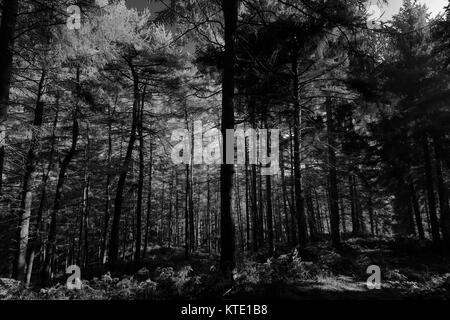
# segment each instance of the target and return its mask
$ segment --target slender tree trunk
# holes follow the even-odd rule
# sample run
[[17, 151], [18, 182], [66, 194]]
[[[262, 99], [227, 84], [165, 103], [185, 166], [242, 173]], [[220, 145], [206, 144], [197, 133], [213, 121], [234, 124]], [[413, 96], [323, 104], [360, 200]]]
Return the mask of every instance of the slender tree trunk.
[[394, 212], [396, 216], [397, 222], [395, 226], [396, 232], [404, 236], [408, 236], [415, 235], [416, 233], [414, 221], [413, 209], [411, 201], [410, 193], [407, 182], [405, 179], [403, 173], [400, 176], [396, 178], [397, 184], [395, 189]]
[[286, 237], [287, 243], [291, 243], [292, 239], [291, 238], [291, 232], [289, 218], [290, 212], [290, 205], [288, 210], [288, 207], [289, 203], [288, 199], [288, 195], [286, 185], [285, 171], [283, 159], [282, 154], [281, 157], [280, 161], [281, 179], [281, 183], [282, 192], [283, 210], [284, 214], [285, 222]]
[[323, 216], [322, 216], [318, 193], [316, 189], [314, 189], [314, 195], [317, 211], [319, 223], [318, 222], [319, 228], [319, 230], [322, 235], [325, 233], [323, 221]]
[[238, 178], [238, 174], [236, 172], [235, 177], [236, 188], [237, 194], [236, 209], [238, 220], [238, 228], [240, 240], [239, 242], [240, 244], [240, 248], [242, 252], [245, 250], [244, 241], [243, 224], [242, 219], [241, 200], [241, 196]]
[[175, 223], [176, 233], [176, 237], [175, 241], [177, 246], [181, 245], [180, 244], [180, 230], [179, 225], [180, 227], [179, 212], [179, 189], [178, 184], [179, 186], [178, 177], [178, 173], [176, 169], [175, 170]]
[[[193, 163], [194, 159], [194, 148], [192, 146], [191, 150], [191, 164], [189, 168], [190, 172], [190, 178], [189, 201], [189, 235], [190, 249], [193, 253], [196, 249], [195, 233], [196, 231], [195, 227], [194, 212], [194, 202], [193, 198], [194, 194], [194, 167]], [[195, 145], [194, 144], [193, 142], [194, 138], [194, 135], [192, 135], [192, 142], [191, 146]], [[193, 127], [192, 129], [192, 134], [193, 132]]]
[[231, 279], [233, 270], [235, 265], [235, 234], [234, 230], [232, 198], [233, 188], [234, 164], [227, 164], [228, 160], [232, 151], [227, 149], [229, 145], [235, 145], [228, 140], [234, 141], [234, 138], [228, 137], [227, 130], [234, 129], [235, 122], [234, 113], [235, 72], [237, 27], [238, 17], [238, 0], [222, 0], [222, 8], [224, 17], [225, 37], [225, 48], [223, 66], [224, 66], [222, 87], [222, 119], [221, 129], [223, 140], [223, 163], [221, 166], [221, 189], [221, 215], [220, 224], [221, 230], [220, 245], [221, 249], [220, 258], [220, 269], [225, 277]]
[[2, 10], [0, 30], [0, 99], [0, 195], [2, 195], [5, 148], [6, 128], [5, 123], [7, 119], [9, 100], [9, 95], [12, 71], [13, 51], [14, 45], [17, 16], [19, 4], [19, 0], [6, 0], [2, 2]]
[[261, 247], [265, 246], [264, 245], [265, 236], [264, 227], [264, 216], [263, 195], [263, 187], [261, 169], [261, 164], [257, 167], [259, 167], [258, 174], [259, 172], [258, 178], [258, 182], [259, 186], [258, 190], [259, 202], [258, 200], [259, 204], [258, 210], [259, 208], [258, 217], [258, 222], [259, 220], [258, 228], [259, 226], [258, 233], [258, 241]]
[[82, 266], [82, 254], [83, 246], [82, 248], [83, 240], [83, 236], [84, 218], [83, 211], [78, 210], [74, 210], [73, 209], [74, 213], [78, 211], [78, 214], [76, 214], [77, 218], [77, 222], [79, 226], [78, 233], [78, 240], [77, 257], [76, 261], [77, 265]]
[[346, 234], [347, 231], [346, 226], [345, 206], [344, 205], [344, 197], [342, 196], [338, 199], [340, 200], [340, 204], [341, 216], [340, 214], [342, 226], [342, 233], [345, 234]]
[[450, 217], [449, 196], [449, 192], [444, 180], [443, 176], [442, 167], [442, 151], [440, 146], [436, 139], [434, 139], [435, 158], [436, 164], [436, 172], [438, 184], [438, 189], [440, 209], [440, 216], [441, 228], [445, 249], [450, 252]]
[[132, 159], [134, 146], [136, 139], [136, 132], [139, 108], [140, 102], [139, 81], [138, 75], [134, 68], [131, 61], [127, 61], [133, 77], [134, 99], [132, 115], [132, 123], [129, 141], [124, 161], [119, 178], [117, 186], [114, 211], [111, 231], [109, 255], [109, 262], [111, 266], [117, 265], [119, 249], [119, 230], [122, 210], [123, 194], [125, 187], [126, 179]]
[[169, 207], [168, 226], [168, 245], [169, 249], [171, 247], [172, 229], [172, 224], [173, 204], [172, 202], [174, 190], [174, 178], [175, 172], [176, 171], [172, 170], [171, 179], [170, 178], [169, 197]]
[[86, 166], [84, 176], [83, 200], [82, 212], [83, 216], [84, 228], [84, 268], [86, 269], [88, 265], [89, 261], [89, 245], [88, 241], [89, 235], [89, 204], [90, 182], [90, 177], [89, 173], [90, 167], [90, 141], [89, 124], [87, 124], [87, 142], [85, 156], [86, 160]]
[[417, 227], [418, 231], [419, 239], [424, 241], [425, 237], [423, 225], [419, 204], [413, 182], [411, 181], [409, 185], [410, 193], [411, 200]]
[[207, 166], [207, 206], [206, 211], [207, 219], [206, 226], [207, 232], [206, 230], [207, 242], [208, 252], [211, 252], [211, 209], [210, 196], [211, 198], [210, 192], [211, 194], [210, 187], [210, 177], [209, 166]]
[[[250, 198], [249, 193], [250, 189], [249, 182], [249, 173], [248, 162], [247, 151], [246, 149], [246, 153], [245, 174], [245, 196], [246, 196], [245, 200], [246, 220], [246, 250], [250, 252], [250, 211], [249, 213], [250, 205]], [[246, 143], [246, 147], [247, 149], [247, 145]]]
[[253, 251], [255, 252], [257, 251], [259, 246], [258, 239], [258, 231], [259, 227], [258, 218], [258, 212], [257, 189], [257, 175], [256, 164], [252, 164], [251, 167], [252, 172], [251, 173], [251, 188], [252, 194], [251, 192], [252, 210], [252, 237]]
[[137, 267], [140, 266], [141, 260], [142, 233], [142, 207], [143, 195], [144, 173], [145, 168], [144, 157], [144, 137], [143, 133], [144, 113], [145, 98], [146, 92], [145, 86], [142, 95], [142, 100], [139, 112], [138, 137], [139, 135], [139, 171], [137, 196], [136, 217], [136, 226], [135, 253], [134, 262]]
[[46, 255], [42, 271], [42, 279], [45, 284], [50, 280], [52, 273], [52, 266], [55, 265], [56, 251], [57, 219], [57, 214], [61, 205], [61, 200], [66, 173], [69, 165], [75, 155], [79, 133], [78, 115], [79, 109], [79, 98], [81, 89], [80, 76], [80, 69], [78, 66], [76, 74], [77, 98], [75, 110], [73, 116], [72, 139], [71, 148], [62, 161], [55, 193], [53, 208], [51, 212], [51, 218], [47, 244]]
[[361, 235], [360, 222], [358, 216], [356, 200], [356, 192], [355, 179], [354, 175], [350, 174], [349, 177], [350, 202], [351, 212], [352, 226], [352, 230], [353, 236], [359, 236]]
[[433, 243], [436, 247], [440, 247], [440, 241], [439, 224], [437, 216], [435, 198], [433, 182], [432, 166], [431, 161], [429, 146], [428, 137], [426, 134], [423, 138], [424, 161], [425, 167], [425, 175], [427, 192], [429, 208], [431, 228], [432, 239]]
[[36, 255], [36, 253], [41, 251], [42, 241], [42, 237], [41, 233], [42, 227], [42, 222], [44, 206], [47, 198], [47, 184], [49, 177], [51, 171], [53, 166], [54, 160], [55, 146], [56, 134], [55, 134], [58, 121], [59, 105], [59, 94], [57, 94], [56, 99], [56, 112], [55, 117], [53, 122], [53, 126], [51, 138], [51, 147], [50, 152], [48, 158], [48, 164], [47, 171], [43, 173], [42, 182], [42, 188], [38, 210], [37, 214], [36, 225], [35, 239], [31, 246], [31, 251], [29, 256], [29, 260], [27, 270], [26, 284], [29, 285], [31, 281], [32, 274], [34, 262]]
[[357, 187], [357, 184], [355, 183], [354, 195], [355, 195], [356, 215], [358, 223], [361, 236], [364, 236], [366, 233], [366, 227], [363, 215], [363, 210], [362, 210], [360, 193]]
[[294, 139], [293, 143], [294, 153], [294, 178], [295, 200], [295, 205], [297, 216], [298, 242], [299, 247], [302, 248], [306, 246], [308, 239], [306, 218], [304, 204], [304, 200], [302, 188], [301, 167], [301, 143], [302, 111], [300, 105], [299, 75], [298, 64], [298, 49], [294, 48], [292, 67], [294, 75], [293, 80], [294, 106]]
[[[150, 150], [149, 171], [149, 175], [147, 201], [147, 207], [146, 222], [144, 242], [144, 247], [142, 259], [143, 261], [146, 255], [149, 242], [150, 223], [151, 211], [152, 207], [151, 203], [152, 197], [152, 186], [153, 180], [152, 182], [153, 160], [153, 145], [154, 144], [150, 143]], [[177, 191], [177, 200], [178, 198], [178, 189]]]
[[294, 155], [293, 138], [292, 127], [290, 123], [289, 125], [289, 139], [290, 151], [291, 185], [290, 191], [291, 205], [290, 204], [291, 212], [291, 222], [293, 227], [291, 228], [292, 232], [292, 243], [297, 243], [297, 237], [298, 227], [295, 209], [296, 211], [295, 190], [295, 176]]
[[44, 104], [41, 100], [44, 93], [44, 87], [46, 76], [46, 72], [44, 68], [41, 74], [41, 78], [38, 87], [34, 118], [32, 132], [32, 136], [29, 149], [27, 155], [22, 191], [21, 208], [22, 213], [19, 225], [18, 240], [17, 239], [18, 247], [14, 276], [17, 280], [22, 281], [26, 280], [25, 277], [27, 251], [29, 235], [30, 218], [31, 218], [33, 182], [36, 169], [36, 150], [38, 146], [39, 133], [37, 132], [40, 128], [43, 122]]
[[337, 164], [335, 151], [336, 147], [333, 113], [332, 108], [332, 102], [329, 97], [326, 102], [327, 122], [328, 151], [328, 160], [329, 172], [328, 181], [330, 201], [330, 221], [332, 245], [335, 249], [340, 249], [341, 247], [339, 216], [339, 204], [337, 184]]
[[[105, 204], [102, 241], [101, 250], [102, 260], [102, 264], [106, 265], [107, 259], [107, 246], [108, 232], [110, 216], [111, 192], [111, 176], [110, 169], [111, 171], [112, 148], [112, 115], [111, 108], [109, 105], [108, 110], [108, 140], [107, 163], [107, 170], [108, 170], [107, 174], [105, 190], [106, 199]], [[118, 96], [116, 96], [115, 107], [117, 104]]]
[[369, 190], [369, 192], [367, 200], [367, 202], [369, 214], [370, 225], [371, 231], [371, 235], [374, 236], [375, 234], [375, 225], [374, 218], [375, 220], [374, 213], [373, 202], [372, 197]]
[[[271, 175], [266, 175], [266, 207], [267, 229], [267, 233], [268, 237], [267, 237], [269, 253], [269, 256], [273, 256], [274, 252], [274, 238], [273, 221], [272, 198], [272, 179]], [[271, 148], [270, 143], [271, 139], [268, 132], [267, 137], [267, 155], [269, 155]], [[266, 128], [268, 128], [267, 114], [267, 110], [264, 110], [263, 120], [265, 124]], [[268, 164], [268, 168], [270, 168], [271, 164]]]
[[266, 175], [266, 204], [267, 208], [266, 212], [267, 220], [267, 240], [269, 243], [269, 255], [273, 257], [274, 251], [274, 247], [273, 226], [273, 220], [272, 199], [272, 178], [270, 175]]
[[185, 256], [187, 260], [190, 256], [191, 248], [190, 224], [189, 219], [190, 221], [190, 200], [189, 202], [190, 196], [190, 165], [186, 163], [186, 174], [185, 195]]
[[317, 241], [317, 224], [316, 222], [314, 208], [311, 195], [310, 190], [306, 190], [306, 206], [308, 214], [308, 222], [309, 228], [310, 238], [312, 242]]
[[162, 186], [162, 189], [160, 201], [161, 204], [160, 217], [159, 225], [158, 230], [158, 237], [157, 237], [160, 244], [164, 243], [163, 242], [163, 232], [164, 222], [163, 224], [165, 207], [165, 202], [166, 194], [165, 196], [166, 190], [166, 184], [164, 179]]

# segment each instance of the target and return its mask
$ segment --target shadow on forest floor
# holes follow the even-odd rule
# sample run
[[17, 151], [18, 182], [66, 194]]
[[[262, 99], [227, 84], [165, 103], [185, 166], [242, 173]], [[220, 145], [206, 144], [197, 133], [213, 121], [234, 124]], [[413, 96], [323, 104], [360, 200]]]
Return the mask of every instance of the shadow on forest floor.
[[[403, 240], [367, 239], [355, 238], [345, 241], [342, 251], [332, 250], [326, 242], [318, 242], [300, 251], [293, 249], [279, 249], [275, 258], [265, 259], [263, 253], [244, 258], [235, 270], [233, 283], [225, 281], [218, 275], [217, 268], [218, 257], [201, 251], [196, 253], [186, 260], [182, 248], [163, 248], [157, 246], [150, 248], [142, 268], [136, 272], [130, 264], [124, 264], [115, 272], [111, 273], [101, 268], [89, 270], [84, 275], [82, 290], [68, 291], [64, 285], [65, 277], [61, 275], [60, 281], [50, 288], [26, 288], [14, 280], [0, 279], [0, 299], [147, 299], [158, 300], [181, 299], [235, 299], [256, 300], [260, 299], [281, 300], [391, 300], [414, 299], [450, 299], [450, 257], [433, 250], [428, 242], [407, 239]], [[366, 283], [369, 276], [366, 271], [369, 265], [378, 265], [381, 270], [381, 290], [368, 290]]]

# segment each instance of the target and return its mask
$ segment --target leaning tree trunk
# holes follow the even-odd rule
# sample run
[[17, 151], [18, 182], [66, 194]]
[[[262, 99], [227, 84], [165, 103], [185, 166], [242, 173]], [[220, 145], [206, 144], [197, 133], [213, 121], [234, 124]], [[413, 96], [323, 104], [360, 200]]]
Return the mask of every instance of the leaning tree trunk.
[[50, 174], [53, 166], [55, 149], [56, 131], [58, 121], [59, 111], [59, 95], [57, 92], [56, 101], [56, 112], [55, 117], [53, 122], [53, 126], [51, 138], [51, 147], [50, 152], [48, 158], [48, 164], [47, 171], [43, 174], [42, 183], [42, 188], [36, 221], [36, 225], [35, 238], [31, 246], [31, 251], [29, 255], [27, 270], [26, 283], [27, 285], [30, 284], [31, 280], [34, 262], [36, 256], [36, 252], [38, 252], [41, 250], [42, 242], [42, 234], [41, 236], [43, 213], [44, 209], [44, 205], [47, 198], [47, 185]]
[[109, 264], [112, 266], [116, 265], [118, 261], [119, 247], [119, 239], [120, 223], [122, 211], [123, 195], [127, 176], [132, 159], [133, 151], [136, 138], [137, 121], [140, 103], [139, 80], [138, 75], [131, 61], [127, 61], [131, 71], [133, 79], [133, 88], [134, 98], [132, 116], [132, 123], [128, 146], [117, 185], [112, 225], [111, 230], [109, 254]]
[[223, 140], [223, 154], [221, 169], [221, 186], [220, 184], [221, 204], [220, 229], [221, 233], [220, 244], [221, 244], [220, 263], [220, 267], [224, 276], [231, 279], [232, 277], [232, 271], [235, 265], [235, 241], [234, 226], [232, 208], [232, 199], [234, 168], [234, 164], [227, 164], [232, 150], [228, 150], [228, 146], [233, 144], [234, 139], [228, 136], [227, 130], [231, 129], [234, 130], [235, 121], [234, 114], [235, 69], [236, 53], [236, 45], [238, 14], [238, 0], [222, 0], [222, 8], [224, 17], [225, 31], [225, 49], [223, 65], [224, 69], [223, 73], [222, 94], [222, 124], [221, 129]]
[[2, 4], [2, 10], [0, 30], [0, 112], [0, 196], [2, 193], [3, 167], [4, 167], [6, 128], [5, 123], [7, 119], [10, 85], [11, 81], [13, 54], [13, 49], [14, 45], [17, 16], [19, 4], [19, 0], [5, 0]]
[[36, 150], [38, 146], [39, 134], [39, 130], [43, 122], [44, 104], [41, 100], [42, 96], [44, 93], [44, 85], [46, 77], [45, 69], [43, 69], [38, 87], [34, 118], [32, 130], [32, 136], [30, 146], [27, 154], [25, 170], [23, 181], [21, 205], [21, 217], [19, 225], [20, 225], [18, 235], [18, 248], [14, 275], [17, 280], [24, 281], [25, 277], [27, 251], [29, 235], [29, 230], [32, 205], [32, 190], [34, 177], [36, 169]]
[[73, 115], [72, 138], [72, 142], [71, 147], [61, 164], [55, 195], [54, 202], [51, 214], [51, 218], [49, 232], [47, 242], [46, 254], [42, 270], [42, 280], [45, 284], [50, 280], [52, 272], [52, 267], [56, 254], [57, 217], [57, 214], [61, 205], [61, 200], [66, 173], [69, 165], [75, 155], [79, 132], [78, 116], [79, 108], [79, 100], [81, 88], [80, 81], [80, 69], [78, 66], [76, 74], [77, 96], [76, 107]]

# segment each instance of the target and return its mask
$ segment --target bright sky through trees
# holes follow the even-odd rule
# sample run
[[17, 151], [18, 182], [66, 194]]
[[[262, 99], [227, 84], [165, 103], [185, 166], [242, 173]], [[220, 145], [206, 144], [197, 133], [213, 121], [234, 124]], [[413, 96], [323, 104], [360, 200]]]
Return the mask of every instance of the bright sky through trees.
[[[152, 1], [144, 0], [127, 0], [127, 4], [131, 7], [135, 7], [139, 9], [143, 8], [149, 5], [152, 11], [158, 11], [165, 7], [162, 3], [156, 3]], [[419, 0], [420, 3], [426, 4], [433, 16], [437, 15], [440, 12], [442, 12], [444, 7], [446, 6], [447, 2], [446, 0]], [[389, 0], [387, 5], [382, 8], [382, 11], [386, 11], [382, 19], [389, 19], [398, 12], [402, 4], [403, 0]], [[371, 1], [376, 3], [376, 0]]]
[[[404, 0], [389, 0], [387, 5], [386, 5], [381, 8], [381, 12], [385, 12], [382, 19], [387, 20], [397, 13], [398, 13], [401, 6]], [[444, 9], [448, 2], [445, 0], [419, 0], [419, 3], [423, 3], [427, 6], [433, 17], [439, 13], [444, 11]], [[372, 3], [377, 3], [377, 0], [371, 0]], [[134, 1], [137, 2], [137, 0]]]

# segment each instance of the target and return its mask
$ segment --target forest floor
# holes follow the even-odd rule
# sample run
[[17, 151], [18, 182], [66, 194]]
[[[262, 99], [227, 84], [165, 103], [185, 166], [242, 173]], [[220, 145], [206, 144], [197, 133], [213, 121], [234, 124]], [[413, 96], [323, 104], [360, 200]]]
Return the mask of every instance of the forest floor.
[[[294, 300], [333, 300], [348, 299], [373, 300], [432, 299], [450, 300], [450, 258], [432, 250], [428, 242], [412, 240], [395, 241], [391, 240], [354, 238], [346, 241], [340, 253], [330, 248], [326, 242], [318, 242], [299, 252], [294, 249], [279, 250], [277, 257], [268, 260], [263, 258], [263, 253], [247, 258], [239, 264], [232, 283], [222, 280], [217, 271], [217, 257], [209, 254], [200, 252], [192, 255], [190, 259], [184, 259], [184, 251], [180, 248], [171, 248], [153, 247], [145, 260], [144, 267], [135, 273], [130, 265], [124, 264], [118, 272], [110, 273], [101, 268], [93, 268], [83, 274], [83, 288], [79, 290], [68, 290], [65, 285], [66, 276], [61, 274], [53, 286], [48, 288], [32, 287], [26, 288], [18, 282], [10, 279], [0, 279], [0, 299], [77, 299], [86, 300], [147, 299], [158, 300], [181, 299], [197, 299]], [[366, 271], [369, 265], [378, 265], [381, 269], [381, 290], [368, 290], [366, 283], [369, 276]]]

